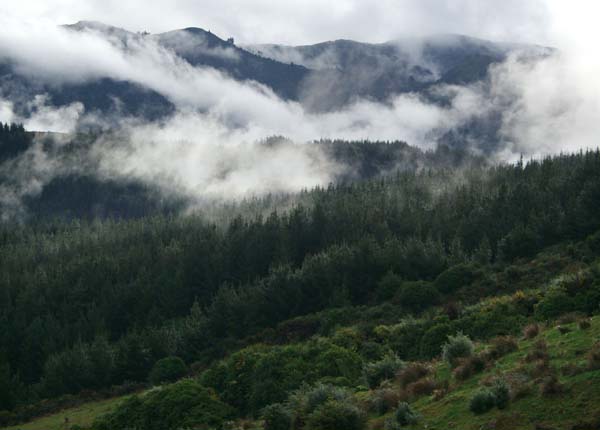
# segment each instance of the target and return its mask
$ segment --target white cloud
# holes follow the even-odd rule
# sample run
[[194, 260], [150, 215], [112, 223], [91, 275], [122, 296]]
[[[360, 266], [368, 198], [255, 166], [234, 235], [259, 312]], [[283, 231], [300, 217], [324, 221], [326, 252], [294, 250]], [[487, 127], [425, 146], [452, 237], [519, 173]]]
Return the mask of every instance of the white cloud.
[[[396, 97], [387, 105], [361, 100], [339, 111], [319, 114], [305, 111], [300, 104], [279, 99], [272, 91], [258, 84], [237, 82], [212, 69], [194, 68], [148, 38], [135, 37], [128, 40], [126, 53], [117, 41], [105, 40], [93, 32], [71, 32], [54, 26], [61, 12], [84, 16], [140, 29], [136, 19], [158, 26], [160, 21], [152, 19], [153, 5], [130, 2], [125, 6], [139, 13], [133, 18], [121, 8], [119, 16], [111, 16], [111, 3], [61, 1], [53, 11], [42, 6], [31, 15], [46, 18], [23, 21], [7, 15], [0, 19], [0, 53], [18, 61], [21, 70], [55, 85], [88, 80], [103, 76], [135, 82], [163, 94], [177, 106], [178, 113], [164, 124], [148, 124], [127, 120], [132, 145], [115, 148], [97, 144], [94, 155], [104, 176], [137, 178], [180, 190], [194, 196], [226, 194], [236, 196], [273, 191], [292, 191], [328, 182], [338, 167], [303, 147], [284, 147], [268, 153], [252, 143], [270, 135], [285, 135], [299, 142], [321, 138], [404, 140], [427, 149], [433, 147], [436, 137], [476, 116], [498, 111], [502, 116], [502, 131], [508, 146], [502, 157], [510, 158], [520, 153], [538, 155], [595, 146], [600, 112], [599, 55], [594, 46], [600, 35], [591, 17], [597, 6], [583, 1], [577, 13], [557, 1], [511, 1], [485, 6], [479, 1], [376, 2], [367, 12], [365, 4], [349, 0], [329, 4], [281, 2], [254, 1], [251, 6], [227, 0], [218, 7], [210, 1], [205, 4], [202, 18], [246, 35], [259, 28], [254, 41], [267, 37], [272, 41], [308, 41], [316, 38], [353, 37], [366, 40], [394, 38], [396, 31], [434, 32], [455, 31], [499, 38], [554, 40], [562, 50], [561, 54], [532, 65], [513, 58], [493, 70], [491, 86], [441, 87], [438, 92], [453, 96], [451, 105], [444, 107], [426, 102], [410, 93]], [[80, 103], [58, 109], [49, 107], [46, 98], [33, 100], [34, 113], [26, 126], [68, 132], [84, 112]], [[170, 7], [173, 12], [159, 24], [171, 28], [183, 25], [183, 15], [196, 10], [190, 2], [180, 0]], [[9, 103], [0, 101], [0, 118], [16, 118]], [[34, 5], [25, 0], [18, 11]], [[539, 17], [539, 24], [532, 24], [531, 17]], [[364, 23], [365, 15], [373, 21]]]

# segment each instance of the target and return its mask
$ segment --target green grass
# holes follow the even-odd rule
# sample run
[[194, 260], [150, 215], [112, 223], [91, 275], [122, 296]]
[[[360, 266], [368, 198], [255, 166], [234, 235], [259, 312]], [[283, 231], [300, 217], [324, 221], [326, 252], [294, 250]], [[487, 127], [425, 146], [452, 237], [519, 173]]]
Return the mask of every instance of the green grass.
[[[470, 430], [481, 429], [510, 430], [533, 429], [537, 425], [556, 430], [571, 429], [574, 425], [593, 418], [600, 412], [600, 370], [590, 371], [585, 369], [587, 353], [600, 338], [600, 315], [591, 319], [591, 327], [586, 330], [579, 329], [577, 323], [565, 324], [569, 332], [561, 334], [555, 324], [543, 329], [537, 338], [532, 340], [519, 339], [519, 349], [499, 359], [483, 372], [463, 381], [455, 380], [448, 365], [440, 361], [434, 362], [434, 378], [438, 381], [448, 381], [451, 390], [443, 399], [436, 400], [430, 395], [414, 401], [412, 405], [423, 417], [417, 425], [407, 428], [412, 429], [445, 430], [449, 429]], [[530, 391], [522, 397], [512, 400], [506, 410], [495, 409], [480, 415], [474, 415], [469, 409], [469, 402], [473, 395], [485, 382], [499, 376], [512, 382], [520, 375], [526, 374], [534, 365], [523, 360], [540, 338], [546, 341], [550, 358], [550, 366], [555, 369], [560, 381], [565, 387], [564, 392], [550, 397], [543, 397], [532, 379], [520, 385], [530, 385]], [[67, 430], [76, 425], [86, 428], [90, 426], [96, 417], [111, 411], [127, 396], [88, 403], [37, 419], [31, 422], [7, 428], [7, 430]], [[571, 376], [562, 375], [561, 368], [567, 364], [576, 365], [582, 368], [581, 373]], [[370, 428], [380, 428], [389, 415], [382, 417], [370, 416]], [[357, 395], [363, 403], [368, 401], [371, 392], [365, 391]], [[477, 352], [486, 349], [486, 344], [477, 344]]]
[[[122, 401], [128, 397], [126, 396], [86, 403], [73, 408], [67, 409], [57, 413], [38, 418], [30, 422], [10, 427], [4, 428], [6, 430], [68, 430], [72, 426], [77, 425], [84, 428], [90, 426], [96, 417], [111, 411]], [[68, 417], [68, 423], [64, 420]]]
[[542, 397], [538, 386], [532, 383], [530, 393], [519, 399], [513, 400], [505, 410], [494, 409], [481, 415], [474, 415], [469, 409], [469, 401], [484, 381], [497, 377], [514, 378], [518, 375], [521, 369], [526, 369], [532, 365], [524, 363], [523, 359], [532, 348], [536, 340], [519, 340], [519, 350], [499, 359], [493, 367], [463, 382], [457, 382], [450, 375], [447, 365], [439, 364], [435, 375], [438, 380], [448, 379], [452, 387], [450, 393], [440, 400], [435, 400], [429, 396], [415, 401], [412, 406], [422, 414], [423, 418], [418, 424], [409, 428], [434, 430], [459, 429], [464, 430], [485, 428], [504, 429], [532, 429], [537, 424], [557, 430], [570, 428], [575, 424], [597, 417], [600, 410], [600, 371], [584, 371], [574, 376], [563, 376], [560, 371], [561, 367], [569, 363], [584, 366], [586, 362], [585, 355], [596, 342], [600, 340], [600, 316], [592, 318], [592, 328], [583, 331], [574, 323], [565, 325], [572, 331], [562, 335], [555, 327], [547, 328], [540, 333], [538, 339], [543, 338], [547, 342], [551, 368], [555, 368], [560, 381], [565, 387], [565, 392], [549, 397]]

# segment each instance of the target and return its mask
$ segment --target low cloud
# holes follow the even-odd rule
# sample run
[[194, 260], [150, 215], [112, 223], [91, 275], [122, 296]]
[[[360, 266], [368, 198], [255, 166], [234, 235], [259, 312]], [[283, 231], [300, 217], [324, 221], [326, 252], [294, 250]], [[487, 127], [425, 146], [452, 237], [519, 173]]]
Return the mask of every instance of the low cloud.
[[[338, 138], [352, 140], [402, 140], [425, 149], [433, 149], [439, 138], [452, 130], [491, 115], [500, 116], [500, 160], [510, 160], [522, 154], [534, 156], [596, 146], [597, 119], [600, 115], [600, 88], [593, 72], [600, 71], [581, 51], [568, 49], [560, 54], [533, 61], [514, 56], [491, 69], [489, 81], [466, 86], [444, 85], [432, 89], [430, 95], [444, 98], [448, 103], [435, 103], [419, 94], [401, 94], [384, 103], [359, 99], [339, 110], [319, 113], [308, 111], [299, 103], [281, 100], [269, 88], [254, 82], [238, 82], [211, 68], [194, 67], [157, 42], [155, 38], [127, 34], [107, 38], [96, 30], [75, 31], [44, 24], [29, 25], [13, 20], [0, 18], [0, 53], [15, 64], [19, 72], [46, 84], [56, 86], [89, 81], [103, 77], [129, 81], [158, 92], [176, 105], [175, 115], [160, 122], [149, 123], [138, 118], [122, 118], [120, 123], [123, 139], [119, 142], [100, 138], [88, 153], [96, 174], [102, 177], [136, 179], [198, 199], [205, 197], [237, 197], [274, 192], [290, 192], [330, 182], [341, 168], [304, 142], [321, 138]], [[102, 119], [90, 115], [79, 102], [56, 108], [43, 93], [28, 102], [31, 117], [19, 118], [9, 101], [0, 99], [0, 121], [24, 121], [28, 129], [71, 132], [81, 120], [102, 123]], [[13, 191], [1, 190], [4, 199], [16, 202], [25, 195], [35, 193], [56, 174], [71, 171], [70, 161], [40, 153], [40, 147], [36, 146], [10, 167], [31, 171]], [[255, 143], [272, 135], [283, 135], [298, 143], [268, 149]], [[477, 149], [483, 142], [466, 142]]]
[[83, 104], [79, 102], [74, 103], [64, 106], [56, 107], [48, 104], [48, 96], [45, 94], [39, 94], [27, 103], [27, 110], [30, 114], [24, 117], [15, 113], [13, 104], [11, 101], [0, 99], [0, 122], [9, 123], [22, 123], [27, 130], [38, 131], [64, 133], [70, 133], [75, 130], [85, 110]]

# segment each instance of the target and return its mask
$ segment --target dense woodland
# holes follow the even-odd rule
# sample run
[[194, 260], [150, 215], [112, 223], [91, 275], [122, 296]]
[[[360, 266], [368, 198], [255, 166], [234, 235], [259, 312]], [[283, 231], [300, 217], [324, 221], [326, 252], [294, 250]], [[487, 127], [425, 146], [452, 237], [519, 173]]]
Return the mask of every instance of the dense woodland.
[[[535, 318], [543, 320], [571, 311], [598, 313], [600, 289], [593, 269], [581, 280], [586, 289], [566, 285], [558, 294], [525, 294], [482, 310], [476, 303], [486, 298], [538, 286], [569, 265], [591, 265], [600, 254], [600, 196], [600, 152], [596, 150], [488, 167], [482, 160], [444, 146], [425, 154], [403, 143], [316, 142], [361, 172], [331, 185], [285, 197], [286, 207], [278, 210], [276, 196], [254, 200], [229, 207], [183, 216], [174, 205], [168, 209], [144, 203], [128, 207], [121, 218], [112, 197], [123, 198], [123, 184], [112, 184], [103, 198], [113, 209], [94, 214], [82, 208], [57, 218], [59, 212], [29, 206], [36, 216], [0, 223], [0, 410], [7, 421], [23, 419], [44, 412], [42, 399], [62, 399], [69, 394], [118, 392], [119, 387], [174, 380], [190, 372], [199, 377], [168, 389], [192, 391], [212, 413], [202, 415], [202, 425], [213, 428], [234, 417], [259, 416], [304, 384], [325, 383], [329, 387], [377, 386], [381, 378], [370, 364], [396, 360], [425, 360], [439, 355], [447, 336], [462, 332], [477, 340], [513, 333]], [[153, 428], [141, 411], [168, 406], [169, 396], [163, 392], [144, 399], [155, 406], [130, 403], [127, 414], [139, 421], [126, 423], [116, 414], [97, 428]], [[31, 140], [20, 126], [0, 126], [0, 161], [16, 157]], [[541, 252], [549, 253], [547, 265], [524, 276], [521, 266]], [[336, 328], [356, 323], [361, 326], [361, 341]], [[403, 166], [386, 164], [391, 150], [402, 153]], [[377, 325], [398, 323], [392, 332], [376, 331]], [[86, 186], [109, 187], [91, 181]]]

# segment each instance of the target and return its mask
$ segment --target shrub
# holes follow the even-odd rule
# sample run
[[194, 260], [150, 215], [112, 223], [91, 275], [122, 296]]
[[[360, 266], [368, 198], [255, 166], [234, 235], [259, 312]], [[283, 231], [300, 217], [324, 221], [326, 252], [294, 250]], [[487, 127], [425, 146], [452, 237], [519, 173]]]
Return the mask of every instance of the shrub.
[[573, 323], [580, 319], [582, 317], [581, 313], [575, 312], [571, 312], [561, 316], [557, 319], [557, 323], [560, 325], [564, 325]]
[[307, 418], [306, 427], [309, 430], [363, 430], [366, 426], [366, 419], [363, 413], [355, 406], [347, 402], [335, 400], [329, 400], [314, 410]]
[[178, 428], [220, 428], [225, 421], [233, 417], [233, 408], [219, 400], [214, 391], [204, 387], [196, 381], [189, 379], [151, 391], [142, 396], [132, 396], [119, 405], [115, 410], [98, 418], [92, 427], [96, 430], [121, 430], [135, 428], [147, 430], [160, 430]]
[[474, 374], [478, 373], [484, 370], [486, 363], [480, 354], [474, 356], [459, 360], [459, 365], [454, 369], [453, 373], [456, 379], [461, 380], [466, 380]]
[[495, 338], [490, 341], [491, 347], [490, 352], [490, 356], [497, 359], [517, 350], [518, 350], [518, 344], [515, 338], [511, 336], [500, 336]]
[[497, 379], [492, 386], [491, 391], [494, 396], [495, 400], [495, 405], [500, 409], [504, 409], [507, 407], [510, 400], [510, 391], [507, 383], [502, 379]]
[[1, 410], [0, 413], [0, 426], [4, 427], [8, 427], [13, 421], [14, 417], [12, 413], [6, 410]]
[[447, 294], [455, 291], [461, 287], [469, 285], [472, 283], [476, 276], [474, 267], [467, 264], [460, 264], [449, 268], [438, 276], [434, 284], [440, 292]]
[[374, 392], [372, 397], [370, 403], [371, 410], [379, 415], [383, 415], [393, 409], [403, 397], [401, 393], [396, 390], [388, 388], [382, 388], [384, 389], [379, 389]]
[[561, 373], [565, 376], [574, 376], [581, 373], [583, 370], [581, 367], [573, 363], [567, 363], [561, 367]]
[[404, 402], [400, 402], [394, 414], [394, 423], [400, 426], [405, 426], [415, 424], [420, 419], [420, 415], [416, 412], [414, 410], [408, 403]]
[[393, 379], [397, 372], [402, 369], [405, 365], [403, 361], [399, 359], [396, 355], [388, 354], [381, 360], [371, 363], [366, 364], [363, 369], [363, 373], [370, 388], [376, 388], [382, 381]]
[[589, 370], [596, 370], [600, 369], [600, 342], [597, 342], [591, 349], [588, 353], [587, 355], [588, 367]]
[[547, 343], [543, 340], [539, 340], [533, 345], [533, 349], [525, 356], [525, 361], [529, 362], [540, 361], [548, 362], [549, 356], [547, 349]]
[[442, 346], [442, 353], [443, 359], [449, 363], [453, 367], [457, 364], [459, 359], [469, 357], [473, 354], [474, 346], [470, 338], [459, 332], [459, 333], [454, 336], [448, 336], [448, 341]]
[[523, 335], [525, 339], [532, 339], [538, 336], [538, 335], [540, 331], [539, 325], [534, 323], [535, 324], [530, 324], [525, 327], [523, 331]]
[[426, 379], [422, 379], [418, 381], [412, 383], [408, 385], [406, 389], [409, 394], [415, 397], [419, 397], [425, 395], [431, 395], [436, 388], [436, 383], [432, 379], [428, 378]]
[[415, 382], [429, 374], [430, 368], [424, 364], [416, 362], [417, 363], [412, 363], [406, 367], [398, 373], [398, 380], [403, 387], [405, 387], [411, 383]]
[[156, 362], [153, 367], [149, 375], [149, 382], [154, 385], [158, 385], [167, 382], [172, 382], [184, 376], [187, 372], [187, 367], [181, 358], [177, 357], [166, 357]]
[[376, 294], [378, 301], [388, 301], [392, 299], [400, 288], [403, 281], [401, 277], [395, 274], [391, 270], [385, 274], [377, 284]]
[[532, 368], [530, 369], [529, 374], [532, 378], [540, 378], [549, 375], [553, 373], [554, 369], [550, 367], [549, 361], [546, 358], [541, 360], [537, 360], [534, 364]]
[[261, 416], [264, 422], [264, 430], [289, 430], [291, 426], [292, 421], [292, 417], [290, 412], [283, 404], [278, 403], [267, 406], [263, 410]]
[[428, 329], [425, 332], [421, 337], [420, 341], [419, 350], [421, 358], [429, 359], [438, 356], [443, 345], [447, 340], [449, 335], [453, 333], [454, 331], [449, 323], [436, 323]]
[[419, 312], [432, 305], [438, 303], [440, 296], [439, 292], [435, 286], [428, 282], [424, 281], [413, 281], [411, 282], [404, 282], [399, 291], [395, 294], [394, 299], [396, 303], [400, 304], [405, 308], [412, 311]]
[[306, 416], [313, 412], [317, 408], [328, 401], [333, 400], [344, 402], [349, 400], [351, 396], [347, 389], [327, 384], [320, 383], [312, 387], [304, 386], [296, 391], [290, 396], [289, 401], [294, 411], [298, 414]]
[[578, 325], [581, 330], [586, 330], [590, 328], [591, 327], [591, 323], [589, 319], [581, 319], [580, 321], [579, 319]]
[[547, 397], [559, 394], [564, 391], [564, 387], [558, 380], [557, 375], [550, 375], [545, 378], [540, 385], [540, 395]]
[[452, 321], [458, 319], [461, 315], [463, 311], [462, 312], [462, 307], [457, 303], [453, 301], [449, 301], [451, 302], [448, 302], [444, 305], [443, 310], [444, 314], [448, 317], [448, 319]]
[[564, 285], [557, 285], [547, 291], [543, 298], [535, 305], [535, 313], [540, 319], [547, 320], [569, 313], [575, 310], [576, 305], [574, 299], [568, 293]]
[[471, 399], [469, 404], [469, 408], [473, 413], [477, 414], [481, 414], [486, 412], [490, 410], [495, 406], [496, 400], [494, 394], [491, 390], [487, 389], [480, 389]]

